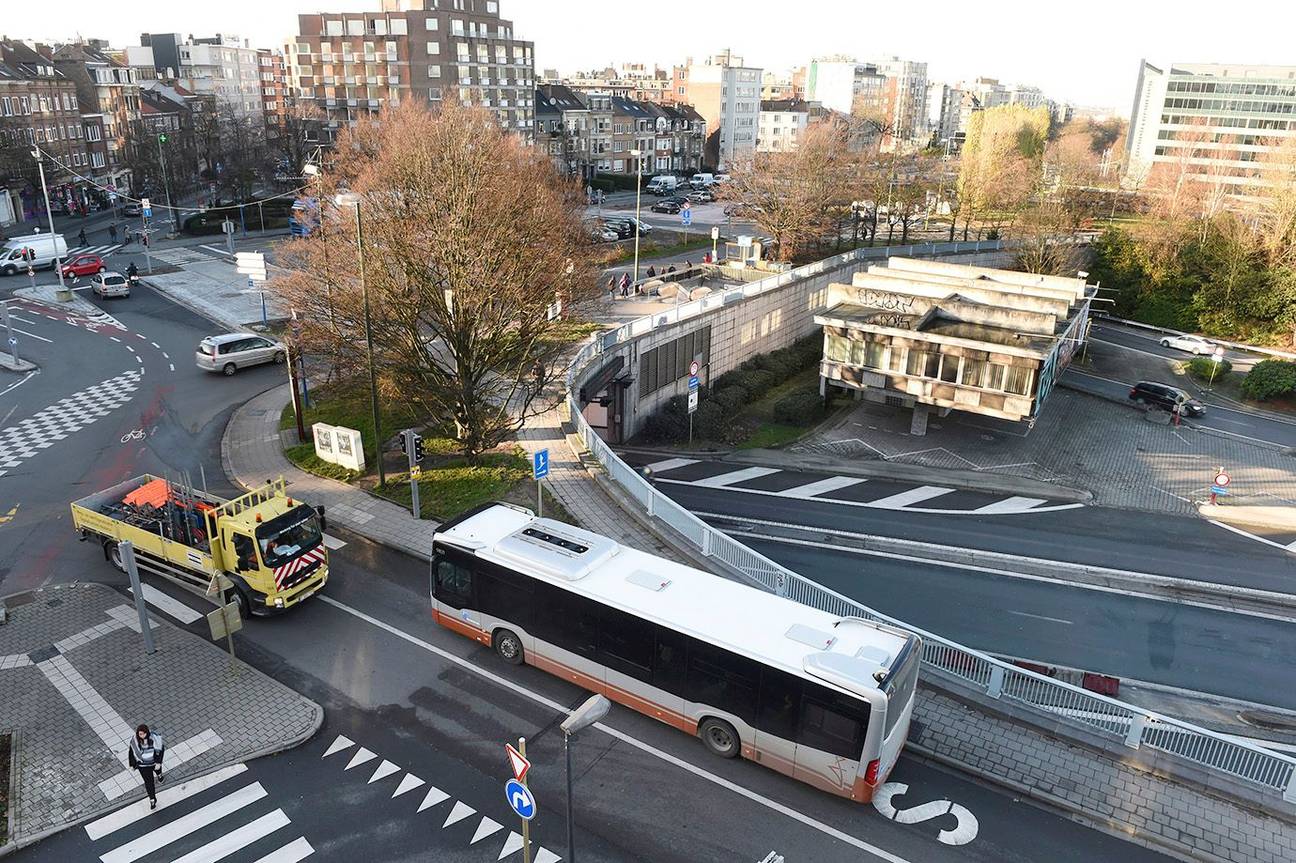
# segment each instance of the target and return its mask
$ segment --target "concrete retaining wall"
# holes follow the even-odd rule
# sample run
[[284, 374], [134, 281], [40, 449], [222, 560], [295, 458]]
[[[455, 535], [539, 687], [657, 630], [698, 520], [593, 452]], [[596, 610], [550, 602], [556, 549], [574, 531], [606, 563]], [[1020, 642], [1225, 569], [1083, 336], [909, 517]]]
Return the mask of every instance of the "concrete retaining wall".
[[[706, 326], [711, 328], [709, 363], [703, 366], [700, 376], [703, 385], [757, 355], [782, 348], [815, 331], [814, 316], [826, 308], [828, 286], [833, 283], [850, 283], [855, 272], [862, 272], [880, 259], [851, 262], [692, 318], [678, 324], [659, 327], [604, 354], [604, 362], [619, 354], [623, 356], [636, 381], [628, 389], [623, 425], [625, 438], [634, 437], [642, 421], [664, 405], [671, 397], [687, 393], [687, 378], [682, 378], [641, 398], [638, 360], [642, 354]], [[942, 260], [960, 264], [991, 267], [1008, 267], [1012, 264], [1013, 253], [1001, 250], [943, 256]]]

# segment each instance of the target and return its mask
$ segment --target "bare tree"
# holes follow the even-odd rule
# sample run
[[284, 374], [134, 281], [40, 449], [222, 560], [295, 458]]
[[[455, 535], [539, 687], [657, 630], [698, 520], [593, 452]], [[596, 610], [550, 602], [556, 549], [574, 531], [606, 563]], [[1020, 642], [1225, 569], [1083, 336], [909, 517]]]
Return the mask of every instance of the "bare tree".
[[[462, 451], [471, 457], [497, 446], [548, 405], [542, 400], [544, 386], [562, 367], [565, 350], [552, 308], [557, 298], [580, 304], [596, 294], [578, 188], [556, 174], [550, 159], [502, 130], [492, 111], [450, 103], [434, 112], [412, 99], [342, 133], [327, 171], [314, 183], [324, 229], [281, 247], [281, 256], [291, 272], [271, 284], [304, 319], [304, 350], [342, 369], [364, 368], [364, 287], [368, 290], [376, 366], [384, 399], [401, 399], [431, 427], [453, 426]], [[360, 196], [359, 210], [337, 211], [327, 204], [342, 189]], [[358, 226], [363, 235], [364, 278], [362, 287], [355, 250]]]

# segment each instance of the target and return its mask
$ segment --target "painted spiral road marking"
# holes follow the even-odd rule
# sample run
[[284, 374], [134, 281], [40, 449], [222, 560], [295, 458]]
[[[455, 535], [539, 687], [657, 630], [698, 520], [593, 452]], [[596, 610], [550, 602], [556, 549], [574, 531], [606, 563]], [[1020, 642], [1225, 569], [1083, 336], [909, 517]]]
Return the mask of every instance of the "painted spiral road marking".
[[947, 815], [953, 815], [957, 821], [957, 827], [952, 830], [941, 830], [937, 837], [940, 842], [949, 845], [964, 845], [976, 838], [980, 826], [975, 816], [963, 806], [944, 799], [905, 809], [897, 809], [891, 802], [893, 797], [907, 794], [909, 787], [904, 783], [885, 783], [874, 792], [872, 800], [874, 808], [886, 818], [904, 824], [917, 824]]

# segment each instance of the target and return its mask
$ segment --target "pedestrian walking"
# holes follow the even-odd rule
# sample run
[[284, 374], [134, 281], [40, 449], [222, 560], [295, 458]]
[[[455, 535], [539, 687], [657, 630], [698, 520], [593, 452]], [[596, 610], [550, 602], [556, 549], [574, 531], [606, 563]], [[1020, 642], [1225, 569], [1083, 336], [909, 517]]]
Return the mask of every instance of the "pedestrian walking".
[[623, 298], [628, 298], [629, 294], [629, 288], [631, 283], [631, 279], [628, 272], [622, 275], [620, 283], [621, 289], [621, 294]]
[[78, 241], [79, 245], [83, 246], [88, 245], [85, 229], [81, 228], [78, 234]]
[[656, 277], [656, 272], [654, 266], [650, 265], [647, 270], [646, 274], [649, 279]]
[[615, 275], [609, 277], [607, 285], [610, 300], [614, 301], [616, 296], [617, 282]]
[[109, 230], [111, 241], [112, 243], [116, 243], [118, 234], [117, 225], [114, 223], [110, 225]]
[[163, 768], [163, 760], [165, 745], [161, 735], [151, 732], [147, 724], [140, 724], [131, 740], [128, 755], [129, 767], [138, 770], [143, 780], [150, 802], [150, 808], [155, 810], [157, 805], [155, 781], [160, 782], [164, 781]]
[[667, 274], [672, 274], [676, 272], [676, 268], [673, 264], [668, 267], [667, 271]]

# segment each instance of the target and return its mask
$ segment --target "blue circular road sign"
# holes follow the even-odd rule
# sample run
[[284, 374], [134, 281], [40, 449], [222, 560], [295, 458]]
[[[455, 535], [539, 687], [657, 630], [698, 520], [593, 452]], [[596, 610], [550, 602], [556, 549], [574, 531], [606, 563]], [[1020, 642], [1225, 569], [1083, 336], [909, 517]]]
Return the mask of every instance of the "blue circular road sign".
[[535, 799], [527, 787], [515, 779], [510, 779], [505, 785], [506, 797], [510, 807], [521, 818], [528, 821], [535, 817], [537, 808]]

